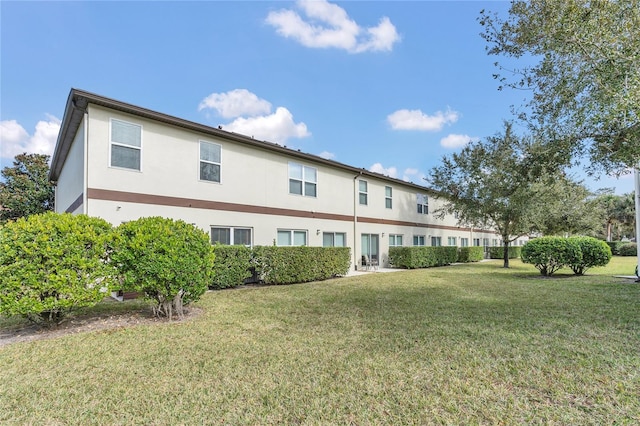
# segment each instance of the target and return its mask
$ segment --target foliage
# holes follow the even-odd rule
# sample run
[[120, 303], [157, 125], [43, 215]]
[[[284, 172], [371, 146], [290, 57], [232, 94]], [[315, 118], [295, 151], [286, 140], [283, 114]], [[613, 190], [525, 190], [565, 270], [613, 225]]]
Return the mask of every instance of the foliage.
[[154, 311], [157, 315], [165, 316], [171, 319], [174, 311], [180, 318], [183, 314], [183, 306], [199, 299], [211, 283], [215, 255], [207, 234], [184, 221], [158, 217], [145, 217], [121, 225], [117, 228], [120, 237], [117, 249], [113, 255], [113, 261], [118, 267], [123, 277], [123, 290], [136, 291], [155, 302]]
[[[504, 259], [504, 247], [489, 247], [489, 257], [492, 259]], [[521, 253], [521, 246], [508, 246], [508, 255], [509, 259], [519, 258]]]
[[632, 242], [620, 246], [619, 251], [619, 255], [622, 256], [637, 256], [637, 244]]
[[10, 221], [0, 228], [0, 313], [11, 315], [22, 315], [34, 322], [49, 325], [59, 324], [69, 312], [84, 307], [94, 305], [104, 298], [111, 285], [116, 273], [107, 260], [113, 247], [114, 234], [111, 225], [102, 219], [82, 215], [60, 214], [49, 212]]
[[350, 248], [346, 247], [310, 247], [306, 246], [294, 247], [260, 246], [254, 248], [254, 264], [262, 282], [269, 284], [284, 284], [299, 283], [322, 280], [347, 274], [351, 263]]
[[408, 269], [423, 268], [448, 265], [457, 261], [457, 247], [453, 246], [415, 246], [413, 247], [389, 247], [389, 261], [395, 267]]
[[476, 262], [480, 261], [484, 259], [484, 248], [480, 246], [471, 246], [467, 247], [459, 247], [458, 252], [457, 262], [463, 263], [472, 262]]
[[529, 241], [522, 247], [521, 256], [523, 262], [533, 264], [540, 272], [543, 276], [550, 276], [563, 267], [581, 262], [582, 256], [579, 245], [576, 240], [553, 236], [547, 236], [534, 239]]
[[[461, 224], [478, 228], [495, 228], [503, 240], [504, 247], [519, 237], [530, 232], [533, 222], [533, 215], [537, 210], [530, 206], [535, 203], [550, 202], [538, 199], [539, 192], [535, 190], [534, 184], [549, 180], [555, 175], [555, 163], [541, 148], [540, 143], [529, 138], [522, 138], [514, 134], [511, 123], [506, 122], [504, 134], [488, 138], [486, 142], [479, 141], [468, 144], [459, 152], [443, 158], [441, 165], [431, 169], [428, 181], [430, 186], [439, 193], [445, 202], [435, 213], [441, 217], [447, 214], [457, 213]], [[509, 267], [509, 259], [505, 255], [504, 266]]]
[[532, 230], [543, 235], [596, 235], [605, 221], [606, 211], [593, 193], [580, 182], [573, 181], [560, 172], [552, 180], [537, 183], [533, 186], [534, 200], [538, 201], [530, 204], [533, 220]]
[[251, 261], [252, 257], [252, 249], [242, 245], [222, 245], [218, 244], [214, 246], [215, 258], [213, 269], [213, 278], [211, 287], [220, 289], [234, 287], [243, 284], [244, 280], [252, 276], [250, 269], [252, 265]]
[[604, 228], [598, 236], [607, 241], [616, 241], [626, 237], [635, 236], [635, 221], [636, 223], [634, 193], [632, 192], [622, 195], [617, 195], [612, 192], [614, 190], [609, 190], [597, 196], [596, 200], [601, 206], [605, 213], [604, 224]]
[[594, 267], [604, 266], [608, 264], [612, 257], [611, 249], [607, 243], [598, 239], [590, 237], [573, 237], [572, 240], [578, 243], [582, 255], [580, 260], [572, 263], [570, 266], [575, 275], [584, 275], [587, 269]]
[[6, 167], [0, 172], [5, 182], [0, 181], [0, 223], [31, 215], [53, 210], [54, 204], [54, 186], [48, 179], [49, 167], [48, 163], [49, 159], [48, 155], [22, 153], [16, 156], [13, 162], [13, 167]]
[[[532, 90], [532, 97], [529, 102], [530, 116], [525, 118], [542, 133], [546, 135], [550, 148], [559, 152], [571, 151], [578, 155], [585, 151], [589, 153], [592, 170], [601, 169], [610, 173], [624, 173], [625, 169], [636, 166], [640, 158], [640, 42], [640, 4], [638, 0], [604, 1], [574, 0], [513, 0], [507, 18], [503, 19], [490, 12], [482, 11], [479, 20], [484, 27], [483, 36], [488, 43], [488, 53], [518, 60], [531, 58], [540, 61], [533, 65], [501, 66], [501, 72], [495, 75], [507, 87]], [[518, 76], [510, 82], [505, 73]]]
[[610, 247], [612, 254], [613, 255], [618, 256], [616, 255], [620, 255], [620, 249], [623, 245], [628, 244], [628, 242], [618, 241], [607, 241], [606, 244]]

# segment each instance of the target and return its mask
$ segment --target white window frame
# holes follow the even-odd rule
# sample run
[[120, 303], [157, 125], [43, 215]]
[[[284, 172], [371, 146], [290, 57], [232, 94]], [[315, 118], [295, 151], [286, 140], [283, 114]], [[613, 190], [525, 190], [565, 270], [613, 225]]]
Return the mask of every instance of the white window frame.
[[453, 237], [449, 236], [448, 239], [448, 246], [457, 246], [457, 237]]
[[[324, 232], [322, 233], [323, 241], [323, 247], [346, 247], [346, 239], [347, 237], [345, 232]], [[331, 235], [332, 237], [332, 245], [325, 245], [325, 235]], [[337, 235], [341, 235], [343, 244], [341, 245], [336, 245], [336, 237]]]
[[[288, 190], [289, 194], [302, 196], [309, 197], [317, 198], [318, 194], [318, 169], [314, 167], [304, 165], [304, 164], [293, 162], [288, 162]], [[291, 181], [300, 182], [301, 186], [301, 193], [293, 192], [291, 190]], [[292, 177], [291, 173], [292, 169], [292, 166], [299, 167], [301, 168], [301, 178], [296, 177]], [[314, 184], [315, 194], [307, 194], [307, 189], [306, 191], [307, 184]], [[311, 180], [307, 175], [311, 169], [313, 170], [315, 175], [315, 181]]]
[[480, 245], [481, 247], [481, 239], [479, 238], [473, 238], [473, 246], [479, 247]]
[[[401, 234], [389, 234], [389, 246], [392, 247], [398, 247], [403, 246], [403, 235]], [[398, 242], [398, 238], [399, 240], [399, 245]]]
[[[114, 118], [110, 118], [109, 127], [109, 167], [125, 170], [135, 171], [142, 172], [142, 158], [143, 136], [143, 126], [140, 124], [129, 122], [125, 120]], [[134, 126], [139, 128], [140, 138], [140, 147], [126, 144], [121, 142], [113, 141], [113, 122], [119, 122], [130, 126]], [[135, 149], [139, 151], [139, 168], [133, 168], [115, 165], [112, 164], [112, 146], [117, 146], [130, 149]]]
[[[358, 181], [358, 197], [359, 205], [368, 205], [368, 181], [360, 179]], [[362, 184], [364, 184], [364, 190], [361, 188], [363, 188]]]
[[422, 194], [418, 193], [416, 195], [417, 213], [420, 214], [428, 214], [429, 209], [428, 208], [428, 197], [426, 194]]
[[213, 242], [213, 229], [224, 229], [229, 231], [229, 244], [221, 243], [219, 244], [228, 245], [236, 245], [235, 238], [235, 231], [238, 230], [249, 231], [250, 241], [250, 245], [242, 244], [237, 245], [244, 245], [247, 247], [253, 247], [253, 228], [249, 227], [245, 227], [239, 226], [238, 227], [232, 226], [224, 226], [212, 225], [210, 228], [210, 240], [211, 244], [215, 244], [219, 242]]
[[425, 246], [426, 240], [426, 236], [424, 235], [413, 235], [413, 246]]
[[[277, 246], [308, 246], [308, 231], [299, 229], [277, 229], [277, 239], [276, 237]], [[289, 231], [291, 244], [285, 245], [281, 245], [278, 237], [280, 233], [284, 233]], [[295, 244], [295, 238], [296, 234], [299, 235], [304, 234], [305, 241], [304, 244]]]
[[394, 208], [393, 207], [393, 188], [390, 186], [385, 186], [385, 208], [390, 209]]
[[460, 239], [461, 247], [468, 247], [469, 245], [469, 238], [467, 237], [461, 237]]
[[[220, 144], [204, 140], [199, 140], [198, 148], [199, 154], [198, 159], [199, 157], [198, 166], [198, 180], [202, 182], [213, 183], [221, 183], [221, 178], [222, 170], [221, 166], [222, 158], [222, 147]], [[219, 167], [218, 177], [218, 181], [213, 180], [203, 179], [201, 175], [201, 163], [216, 165]], [[202, 148], [203, 144], [214, 145], [219, 148], [219, 162], [207, 160], [202, 159]]]
[[431, 236], [431, 246], [437, 247], [442, 246], [442, 237], [440, 236]]

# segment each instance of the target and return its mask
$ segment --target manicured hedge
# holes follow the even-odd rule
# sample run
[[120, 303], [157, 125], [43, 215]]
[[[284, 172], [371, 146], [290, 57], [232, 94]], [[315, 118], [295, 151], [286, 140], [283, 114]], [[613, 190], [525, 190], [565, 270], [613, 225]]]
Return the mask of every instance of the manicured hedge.
[[463, 263], [472, 262], [476, 262], [480, 261], [484, 259], [484, 248], [480, 246], [471, 246], [469, 247], [460, 247], [458, 250], [457, 262]]
[[554, 236], [546, 236], [531, 240], [524, 245], [521, 253], [523, 262], [532, 264], [539, 270], [542, 275], [550, 276], [558, 270], [566, 266], [582, 262], [582, 255], [580, 246], [575, 240]]
[[389, 247], [389, 261], [395, 267], [408, 269], [423, 268], [448, 265], [457, 261], [457, 247], [453, 246], [441, 246], [437, 247], [425, 246], [420, 247]]
[[220, 289], [234, 287], [243, 284], [246, 279], [252, 276], [251, 267], [252, 253], [252, 249], [242, 245], [234, 245], [232, 246], [218, 244], [214, 246], [215, 258], [213, 269], [214, 276], [210, 287]]
[[632, 242], [630, 243], [626, 243], [619, 247], [619, 255], [622, 256], [637, 256], [637, 244]]
[[623, 245], [628, 244], [628, 242], [618, 241], [607, 241], [606, 243], [611, 249], [612, 255], [620, 255], [620, 249]]
[[289, 284], [323, 280], [347, 274], [351, 263], [350, 248], [346, 247], [309, 247], [305, 246], [294, 247], [259, 246], [254, 248], [252, 261], [262, 282], [269, 284]]
[[[495, 247], [489, 247], [489, 257], [492, 259], [504, 259], [504, 247], [500, 246]], [[509, 259], [519, 258], [521, 254], [521, 246], [509, 246], [508, 249], [508, 255]]]
[[607, 265], [611, 259], [612, 255], [610, 247], [604, 241], [591, 237], [580, 236], [569, 238], [579, 244], [582, 255], [581, 259], [573, 262], [569, 265], [576, 275], [583, 275], [589, 268]]

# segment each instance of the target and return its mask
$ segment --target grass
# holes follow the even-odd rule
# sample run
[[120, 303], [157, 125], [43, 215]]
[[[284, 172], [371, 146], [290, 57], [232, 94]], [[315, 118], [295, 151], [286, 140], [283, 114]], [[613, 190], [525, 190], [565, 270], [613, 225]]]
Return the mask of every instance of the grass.
[[514, 260], [511, 270], [502, 270], [500, 261], [384, 274], [380, 273], [315, 283], [210, 292], [197, 304], [204, 312], [194, 320], [79, 334], [48, 340], [14, 344], [0, 349], [0, 423], [5, 424], [388, 424], [637, 424], [640, 420], [640, 285], [611, 276], [633, 272], [635, 258], [615, 258], [608, 267], [595, 269], [582, 278], [563, 273], [551, 278], [540, 277], [535, 269]]

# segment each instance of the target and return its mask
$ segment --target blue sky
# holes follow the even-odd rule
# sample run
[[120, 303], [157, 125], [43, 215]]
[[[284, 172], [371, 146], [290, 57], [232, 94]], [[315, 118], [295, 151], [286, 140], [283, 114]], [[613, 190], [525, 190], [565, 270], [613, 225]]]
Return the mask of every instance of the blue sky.
[[[477, 19], [482, 8], [506, 15], [509, 2], [455, 1], [364, 1], [330, 2], [320, 0], [309, 2], [222, 2], [214, 1], [164, 2], [158, 1], [118, 2], [0, 2], [1, 37], [0, 88], [0, 166], [7, 167], [18, 152], [52, 153], [69, 90], [73, 87], [207, 125], [218, 126], [362, 168], [422, 184], [422, 177], [445, 156], [455, 152], [470, 140], [489, 137], [503, 130], [503, 121], [512, 118], [511, 105], [521, 105], [528, 93], [497, 89], [498, 83], [493, 78], [495, 57], [487, 56]], [[633, 179], [629, 175], [618, 180], [606, 177], [585, 181], [590, 188], [615, 187], [618, 194], [633, 191]]]

